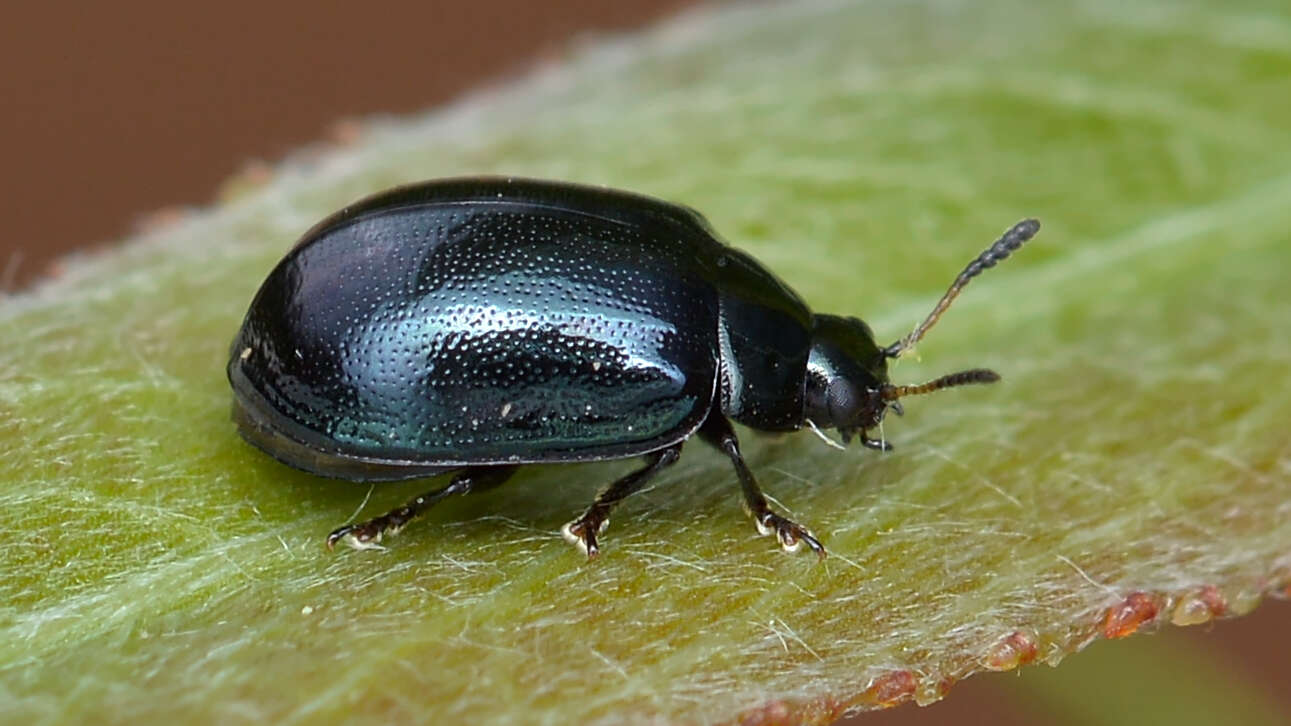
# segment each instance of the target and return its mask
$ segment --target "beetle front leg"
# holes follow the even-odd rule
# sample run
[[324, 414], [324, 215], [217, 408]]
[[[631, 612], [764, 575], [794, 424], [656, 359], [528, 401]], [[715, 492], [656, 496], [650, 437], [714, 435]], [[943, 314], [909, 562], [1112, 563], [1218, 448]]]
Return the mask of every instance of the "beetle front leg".
[[518, 467], [514, 466], [491, 466], [465, 470], [455, 475], [447, 486], [421, 494], [405, 504], [382, 515], [357, 524], [343, 526], [330, 533], [325, 541], [329, 551], [343, 538], [354, 549], [365, 549], [378, 548], [383, 535], [396, 533], [409, 522], [443, 499], [453, 495], [482, 491], [498, 486], [508, 480]]
[[597, 537], [608, 524], [608, 515], [615, 505], [641, 488], [662, 469], [677, 462], [683, 444], [679, 443], [649, 455], [649, 462], [646, 466], [619, 479], [598, 495], [592, 504], [581, 517], [564, 525], [561, 531], [566, 540], [585, 552], [590, 561], [599, 554]]
[[738, 440], [731, 425], [719, 411], [713, 410], [699, 432], [700, 436], [728, 456], [734, 466], [742, 488], [746, 509], [754, 519], [760, 533], [764, 535], [775, 534], [784, 550], [794, 553], [804, 543], [822, 559], [826, 556], [825, 548], [808, 529], [774, 512], [761, 491], [751, 471], [745, 462], [739, 449]]

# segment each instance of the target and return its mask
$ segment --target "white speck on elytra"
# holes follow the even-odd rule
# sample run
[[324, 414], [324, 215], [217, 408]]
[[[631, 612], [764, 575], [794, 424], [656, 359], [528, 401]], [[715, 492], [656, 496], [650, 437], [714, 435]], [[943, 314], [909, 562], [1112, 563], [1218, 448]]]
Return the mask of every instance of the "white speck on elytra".
[[239, 358], [243, 361], [247, 360], [252, 355], [253, 349], [250, 347], [245, 347], [241, 352]]
[[506, 417], [511, 411], [513, 407], [511, 402], [507, 402], [502, 406], [501, 411], [501, 416]]

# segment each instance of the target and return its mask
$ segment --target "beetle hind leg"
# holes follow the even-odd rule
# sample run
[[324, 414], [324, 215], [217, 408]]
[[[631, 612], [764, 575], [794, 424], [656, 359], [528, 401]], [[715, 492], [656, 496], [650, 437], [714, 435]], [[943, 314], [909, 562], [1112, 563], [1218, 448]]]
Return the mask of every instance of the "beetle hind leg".
[[608, 516], [613, 507], [625, 498], [639, 490], [660, 471], [678, 460], [683, 445], [679, 443], [650, 454], [647, 465], [619, 479], [599, 494], [583, 515], [563, 526], [561, 531], [566, 540], [584, 552], [590, 560], [599, 554], [598, 536], [608, 524]]
[[384, 535], [397, 533], [413, 519], [419, 516], [435, 504], [449, 496], [487, 490], [502, 484], [514, 474], [518, 466], [491, 466], [465, 470], [455, 475], [447, 486], [418, 495], [401, 506], [379, 516], [360, 523], [340, 527], [330, 533], [325, 542], [329, 550], [333, 549], [336, 543], [343, 540], [355, 549], [371, 549], [380, 547], [379, 543]]
[[783, 549], [789, 552], [796, 552], [804, 543], [822, 559], [826, 556], [826, 550], [816, 537], [806, 528], [773, 511], [741, 454], [737, 438], [731, 425], [719, 411], [712, 411], [699, 432], [702, 438], [728, 456], [734, 466], [742, 488], [746, 509], [754, 519], [759, 533], [766, 535], [775, 535]]

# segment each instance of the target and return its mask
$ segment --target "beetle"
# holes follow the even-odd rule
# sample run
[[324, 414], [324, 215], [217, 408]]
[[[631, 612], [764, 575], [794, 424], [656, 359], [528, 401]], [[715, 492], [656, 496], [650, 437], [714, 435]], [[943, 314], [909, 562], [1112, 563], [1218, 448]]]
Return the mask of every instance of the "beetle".
[[288, 465], [318, 475], [355, 481], [389, 481], [455, 474], [448, 483], [372, 520], [336, 528], [325, 542], [371, 548], [445, 497], [496, 488], [524, 464], [644, 458], [646, 464], [604, 488], [581, 516], [562, 527], [564, 536], [593, 559], [612, 508], [678, 460], [684, 442], [694, 434], [730, 458], [755, 525], [791, 552], [805, 544], [823, 558], [826, 550], [809, 529], [772, 510], [744, 459], [731, 421], [768, 432], [836, 429], [845, 444], [855, 438], [868, 449], [890, 450], [890, 444], [869, 434], [902, 397], [999, 379], [990, 369], [965, 370], [918, 385], [890, 384], [886, 366], [919, 341], [971, 279], [1009, 255], [1038, 232], [1037, 220], [1020, 221], [964, 269], [925, 320], [910, 333], [887, 347], [878, 346], [869, 327], [858, 318], [813, 313], [799, 296], [753, 257], [721, 241], [702, 215], [687, 207], [615, 189], [519, 178], [454, 178], [395, 187], [345, 207], [310, 229], [266, 277], [231, 345], [227, 373], [234, 394], [233, 417], [243, 438]]

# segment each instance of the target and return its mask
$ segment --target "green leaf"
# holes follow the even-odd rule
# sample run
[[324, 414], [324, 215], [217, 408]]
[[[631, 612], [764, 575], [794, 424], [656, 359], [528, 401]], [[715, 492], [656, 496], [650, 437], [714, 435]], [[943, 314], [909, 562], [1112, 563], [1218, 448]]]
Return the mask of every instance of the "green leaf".
[[[631, 41], [581, 51], [563, 68], [422, 119], [367, 124], [357, 143], [293, 159], [264, 184], [231, 183], [228, 202], [67, 269], [61, 278], [0, 307], [0, 633], [0, 711], [17, 721], [361, 722], [452, 718], [459, 721], [826, 722], [846, 709], [939, 699], [956, 679], [1037, 659], [1053, 663], [1094, 639], [1164, 622], [1192, 623], [1245, 612], [1291, 580], [1291, 392], [1288, 388], [1291, 236], [1291, 11], [1276, 2], [874, 2], [737, 7], [696, 13]], [[783, 555], [742, 515], [733, 473], [719, 455], [695, 445], [652, 489], [621, 506], [593, 564], [562, 542], [557, 530], [630, 463], [529, 468], [504, 489], [444, 503], [379, 552], [325, 552], [322, 536], [351, 516], [381, 513], [426, 485], [362, 487], [295, 473], [241, 442], [228, 419], [227, 346], [258, 283], [295, 238], [320, 216], [370, 191], [421, 177], [508, 172], [609, 184], [678, 200], [703, 210], [728, 239], [762, 259], [820, 310], [862, 315], [885, 343], [907, 333], [971, 256], [1022, 215], [1045, 221], [1039, 239], [970, 288], [894, 379], [910, 383], [969, 366], [999, 369], [1004, 383], [913, 400], [883, 431], [897, 451], [829, 450], [807, 433], [768, 439], [743, 430], [746, 454], [766, 490], [825, 540], [830, 559]]]

